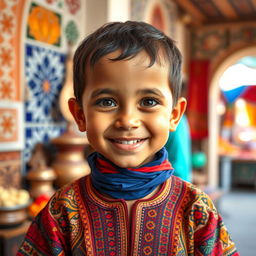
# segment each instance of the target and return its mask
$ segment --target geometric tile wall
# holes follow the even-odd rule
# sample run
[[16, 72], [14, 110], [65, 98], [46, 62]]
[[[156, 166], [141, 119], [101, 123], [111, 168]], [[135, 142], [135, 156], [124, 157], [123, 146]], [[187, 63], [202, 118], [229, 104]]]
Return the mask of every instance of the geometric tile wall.
[[65, 54], [59, 53], [53, 50], [27, 44], [26, 47], [25, 73], [26, 93], [25, 107], [26, 117], [26, 122], [33, 123], [41, 123], [63, 121], [59, 108], [58, 99], [59, 101], [59, 94], [63, 84], [65, 76]]
[[[66, 130], [66, 122], [60, 111], [59, 104], [59, 96], [65, 80], [66, 68], [66, 61], [68, 41], [74, 43], [78, 38], [79, 30], [77, 20], [81, 14], [81, 0], [70, 1], [66, 0], [58, 1], [45, 1], [44, 5], [41, 1], [31, 1], [27, 11], [27, 24], [24, 51], [25, 95], [24, 103], [25, 113], [24, 119], [25, 121], [25, 147], [23, 153], [23, 158], [25, 163], [30, 159], [33, 148], [38, 143], [49, 143], [50, 140], [58, 136]], [[71, 23], [72, 31], [69, 28]]]
[[18, 185], [18, 177], [22, 171], [27, 172], [26, 164], [36, 143], [47, 143], [65, 131], [66, 127], [66, 121], [62, 116], [59, 107], [59, 96], [65, 80], [66, 64], [66, 58], [69, 46], [76, 48], [83, 35], [85, 6], [84, 1], [78, 0], [0, 0], [0, 115], [0, 178], [3, 182], [7, 178], [14, 187]]
[[24, 160], [28, 161], [31, 155], [31, 152], [37, 142], [42, 142], [47, 143], [51, 138], [59, 136], [61, 132], [63, 132], [66, 124], [61, 114], [59, 107], [59, 96], [65, 77], [65, 61], [66, 55], [53, 50], [38, 46], [26, 44], [25, 73], [26, 94], [25, 105], [25, 134], [26, 140], [24, 154]]
[[46, 7], [38, 3], [31, 1], [30, 5], [28, 9], [25, 41], [24, 48], [24, 61], [25, 85], [24, 98], [25, 114], [24, 118], [25, 124], [25, 147], [23, 151], [24, 168], [26, 169], [26, 162], [29, 161], [33, 149], [37, 143], [48, 143], [51, 138], [59, 136], [61, 132], [65, 129], [65, 122], [61, 115], [59, 108], [59, 95], [65, 79], [65, 52], [61, 51], [62, 41], [62, 35], [61, 30], [62, 22], [62, 18], [61, 14]]

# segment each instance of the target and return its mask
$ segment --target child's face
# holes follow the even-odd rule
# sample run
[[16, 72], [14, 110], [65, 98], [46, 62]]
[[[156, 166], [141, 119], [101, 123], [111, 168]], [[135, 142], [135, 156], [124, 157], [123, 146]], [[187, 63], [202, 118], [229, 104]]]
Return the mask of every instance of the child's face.
[[69, 100], [70, 109], [78, 125], [80, 131], [86, 131], [88, 139], [91, 145], [95, 150], [120, 167], [127, 168], [137, 167], [150, 161], [154, 158], [155, 153], [161, 149], [165, 144], [168, 138], [169, 130], [175, 130], [181, 116], [185, 109], [186, 104], [185, 99], [180, 99], [176, 107], [172, 109], [172, 93], [168, 81], [168, 66], [165, 62], [160, 65], [156, 63], [148, 69], [149, 59], [144, 52], [129, 60], [114, 61], [108, 60], [117, 56], [119, 52], [114, 52], [102, 58], [93, 68], [87, 70], [87, 82], [83, 97], [82, 109], [74, 99]]

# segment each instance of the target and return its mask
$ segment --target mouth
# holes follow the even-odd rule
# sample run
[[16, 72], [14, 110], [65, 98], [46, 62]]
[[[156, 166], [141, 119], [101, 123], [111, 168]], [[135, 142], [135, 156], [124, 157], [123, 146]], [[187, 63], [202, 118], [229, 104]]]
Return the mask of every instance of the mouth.
[[126, 140], [128, 139], [124, 140], [118, 139], [114, 139], [110, 141], [113, 141], [111, 142], [127, 145], [131, 145], [136, 144], [144, 140], [145, 139], [138, 139]]
[[147, 139], [146, 138], [142, 139], [134, 138], [130, 139], [126, 138], [120, 138], [116, 139], [110, 139], [111, 142], [117, 149], [127, 151], [131, 151], [136, 149], [142, 146]]

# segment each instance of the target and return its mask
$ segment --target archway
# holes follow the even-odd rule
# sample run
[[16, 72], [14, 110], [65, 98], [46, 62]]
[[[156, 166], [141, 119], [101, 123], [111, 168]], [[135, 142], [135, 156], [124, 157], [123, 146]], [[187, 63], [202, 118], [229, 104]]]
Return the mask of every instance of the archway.
[[248, 46], [237, 51], [231, 54], [223, 60], [219, 66], [215, 71], [213, 75], [210, 83], [209, 98], [209, 121], [208, 125], [209, 129], [208, 154], [208, 177], [209, 185], [213, 187], [217, 187], [219, 182], [219, 163], [218, 146], [219, 126], [219, 122], [220, 122], [216, 106], [217, 106], [220, 95], [219, 81], [221, 76], [228, 67], [236, 63], [237, 61], [246, 56], [256, 55], [256, 46]]

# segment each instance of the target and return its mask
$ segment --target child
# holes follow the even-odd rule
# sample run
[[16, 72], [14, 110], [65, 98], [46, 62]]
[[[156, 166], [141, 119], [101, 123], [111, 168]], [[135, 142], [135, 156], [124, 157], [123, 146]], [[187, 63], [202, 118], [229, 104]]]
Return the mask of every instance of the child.
[[124, 23], [116, 22], [107, 24], [88, 36], [77, 49], [74, 56], [74, 86], [75, 98], [69, 99], [69, 107], [81, 132], [86, 131], [88, 139], [95, 151], [87, 158], [91, 168], [91, 174], [61, 188], [54, 196], [33, 222], [18, 253], [20, 255], [135, 255], [238, 255], [228, 232], [210, 199], [202, 192], [190, 184], [172, 175], [174, 170], [169, 162], [164, 146], [168, 138], [169, 130], [174, 131], [186, 107], [186, 100], [180, 96], [181, 84], [181, 55], [171, 39], [150, 25], [142, 22], [128, 21]]

